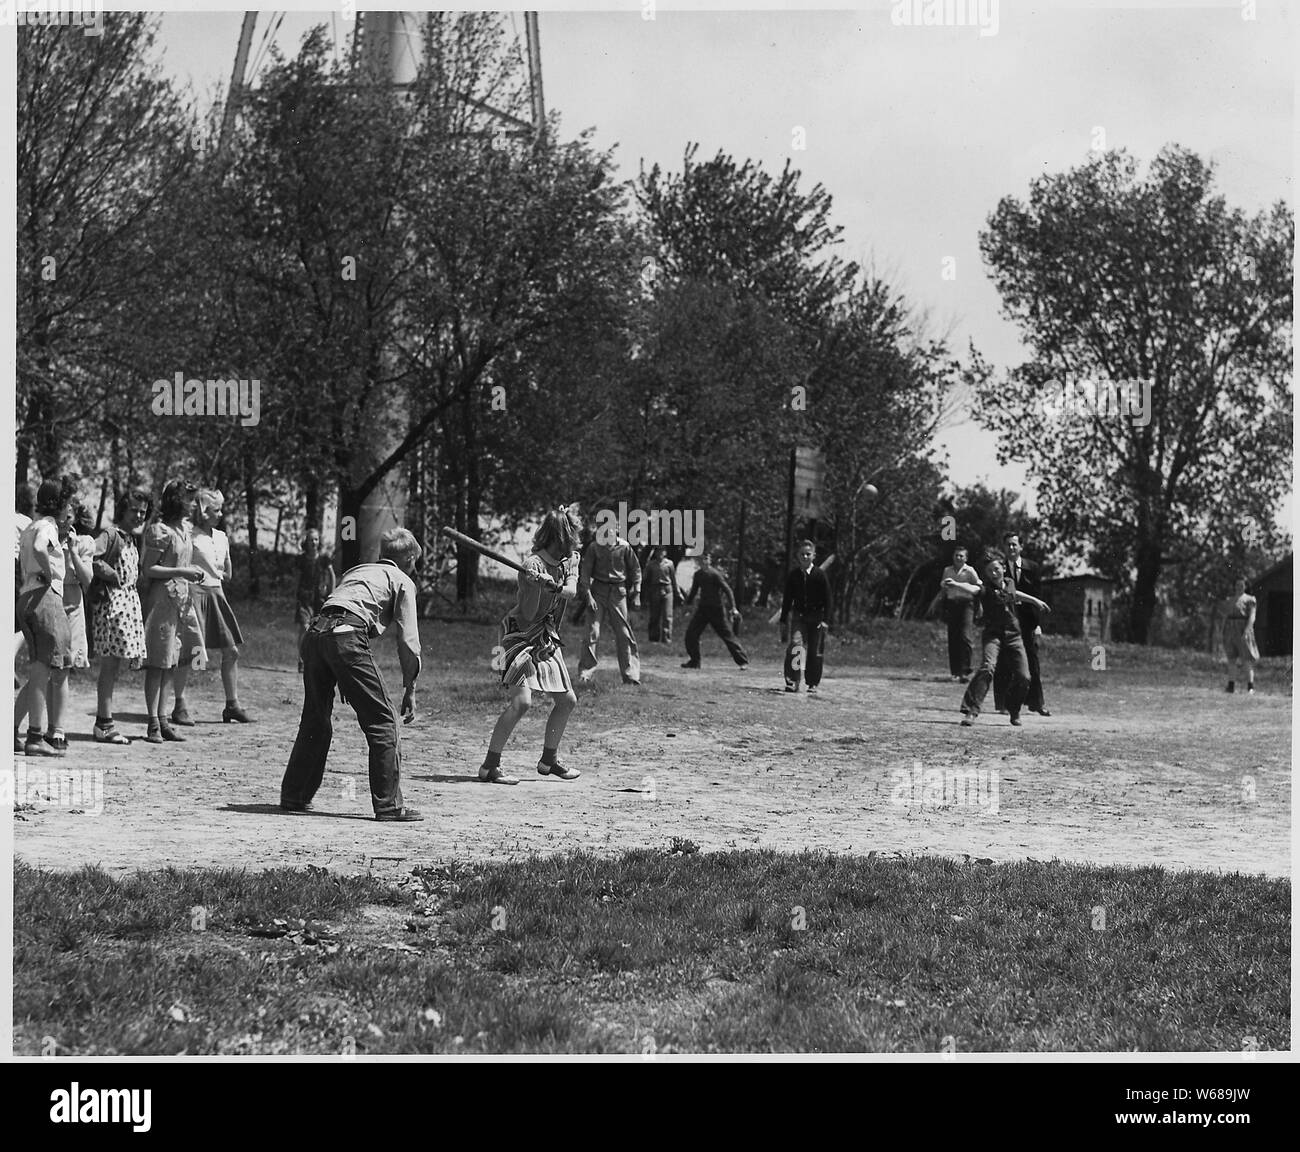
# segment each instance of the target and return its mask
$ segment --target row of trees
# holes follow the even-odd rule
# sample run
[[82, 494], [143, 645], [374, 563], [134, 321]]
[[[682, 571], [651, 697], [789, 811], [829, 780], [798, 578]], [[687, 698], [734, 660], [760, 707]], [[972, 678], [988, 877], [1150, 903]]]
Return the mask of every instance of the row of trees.
[[[400, 93], [331, 58], [323, 30], [310, 35], [292, 60], [273, 56], [227, 150], [217, 148], [216, 115], [200, 120], [157, 72], [151, 17], [121, 13], [94, 39], [56, 27], [19, 29], [18, 479], [77, 467], [120, 487], [185, 471], [239, 495], [256, 579], [258, 510], [288, 507], [318, 525], [330, 500], [348, 518], [387, 483], [410, 484], [415, 527], [448, 522], [474, 537], [491, 521], [512, 528], [562, 500], [597, 506], [706, 508], [711, 543], [764, 555], [783, 547], [787, 451], [798, 443], [823, 449], [843, 613], [903, 603], [917, 567], [946, 544], [943, 516], [988, 518], [977, 492], [946, 503], [933, 437], [970, 393], [1008, 458], [1027, 460], [1039, 484], [1040, 546], [1082, 556], [1150, 603], [1165, 568], [1278, 547], [1270, 510], [1289, 474], [1290, 215], [1281, 208], [1252, 220], [1213, 197], [1209, 171], [1187, 153], [1165, 152], [1144, 182], [1121, 153], [1035, 185], [1028, 205], [1004, 201], [981, 240], [1008, 313], [1024, 330], [1032, 361], [1008, 374], [995, 371], [974, 350], [960, 363], [886, 282], [841, 259], [829, 192], [723, 154], [702, 161], [692, 147], [676, 171], [653, 166], [628, 186], [587, 137], [511, 132], [527, 115], [527, 77], [496, 16], [431, 14], [425, 26], [426, 68]], [[1063, 375], [1153, 376], [1157, 409], [1147, 429], [1035, 419], [1035, 397]], [[175, 376], [261, 380], [260, 421], [154, 417], [150, 386]], [[460, 554], [456, 594], [474, 597], [477, 554]], [[1137, 612], [1133, 635], [1144, 640], [1150, 613]], [[343, 538], [342, 563], [355, 562], [357, 541]]]

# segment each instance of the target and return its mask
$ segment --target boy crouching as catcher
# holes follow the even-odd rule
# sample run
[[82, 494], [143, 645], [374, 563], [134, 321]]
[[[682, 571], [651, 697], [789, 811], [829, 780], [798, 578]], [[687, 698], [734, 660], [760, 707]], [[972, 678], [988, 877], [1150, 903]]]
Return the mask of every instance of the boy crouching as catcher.
[[411, 532], [395, 527], [381, 536], [379, 559], [347, 570], [302, 639], [304, 702], [300, 727], [281, 786], [281, 809], [298, 812], [308, 810], [321, 783], [332, 738], [332, 711], [336, 684], [355, 712], [369, 747], [369, 780], [376, 820], [408, 822], [424, 819], [415, 809], [404, 807], [400, 784], [400, 738], [396, 715], [371, 650], [371, 639], [393, 627], [403, 679], [401, 718], [407, 724], [414, 718], [413, 689], [421, 668], [415, 585], [411, 577], [422, 551]]
[[963, 727], [973, 725], [992, 682], [1001, 652], [1006, 652], [1012, 666], [1012, 677], [1008, 702], [1011, 725], [1021, 726], [1020, 711], [1030, 685], [1029, 666], [1016, 607], [1020, 603], [1032, 604], [1043, 612], [1051, 612], [1050, 606], [1029, 594], [1017, 591], [1012, 580], [1006, 576], [1001, 556], [994, 554], [986, 559], [986, 586], [965, 583], [948, 577], [943, 580], [943, 586], [965, 591], [978, 598], [982, 606], [984, 625], [982, 641], [983, 657], [981, 666], [966, 688], [961, 705]]

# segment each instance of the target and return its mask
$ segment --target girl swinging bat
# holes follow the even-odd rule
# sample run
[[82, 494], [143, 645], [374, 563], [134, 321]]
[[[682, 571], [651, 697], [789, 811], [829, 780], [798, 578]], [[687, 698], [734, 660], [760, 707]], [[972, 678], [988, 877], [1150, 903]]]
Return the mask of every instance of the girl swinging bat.
[[576, 698], [564, 659], [558, 628], [571, 601], [576, 598], [580, 558], [578, 550], [583, 525], [575, 512], [563, 506], [547, 514], [533, 539], [532, 553], [519, 571], [517, 601], [502, 623], [500, 666], [503, 684], [511, 690], [510, 701], [493, 728], [486, 757], [478, 773], [480, 781], [514, 786], [519, 780], [501, 769], [501, 755], [517, 723], [530, 710], [534, 692], [545, 692], [554, 703], [546, 725], [542, 755], [537, 767], [537, 774], [566, 781], [576, 780], [582, 774], [576, 769], [562, 765], [557, 759], [558, 749]]

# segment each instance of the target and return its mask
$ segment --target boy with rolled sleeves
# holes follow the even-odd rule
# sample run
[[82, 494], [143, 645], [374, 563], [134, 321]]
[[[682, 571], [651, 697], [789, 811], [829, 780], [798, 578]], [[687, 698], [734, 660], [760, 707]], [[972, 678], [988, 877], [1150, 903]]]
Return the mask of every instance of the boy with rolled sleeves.
[[397, 717], [371, 649], [371, 640], [391, 628], [395, 636], [404, 689], [399, 710], [404, 724], [414, 719], [413, 688], [421, 669], [421, 651], [416, 608], [416, 587], [411, 577], [422, 551], [411, 532], [395, 527], [381, 536], [379, 561], [349, 568], [308, 629], [302, 643], [304, 702], [299, 730], [282, 782], [280, 807], [286, 811], [308, 811], [322, 780], [332, 738], [332, 711], [336, 684], [355, 712], [369, 747], [369, 780], [376, 821], [407, 822], [424, 819], [418, 811], [404, 806], [400, 783], [401, 748]]
[[580, 567], [579, 592], [591, 616], [588, 638], [581, 651], [579, 661], [579, 682], [584, 684], [592, 682], [598, 662], [596, 647], [603, 624], [613, 630], [623, 684], [639, 685], [640, 673], [638, 646], [628, 614], [628, 608], [638, 608], [642, 568], [628, 541], [616, 536], [612, 543], [605, 543], [598, 537], [583, 554]]

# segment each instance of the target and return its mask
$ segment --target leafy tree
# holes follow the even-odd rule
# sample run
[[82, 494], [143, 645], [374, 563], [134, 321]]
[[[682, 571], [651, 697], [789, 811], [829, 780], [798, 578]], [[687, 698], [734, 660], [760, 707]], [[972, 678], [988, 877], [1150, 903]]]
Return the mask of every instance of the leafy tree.
[[[1205, 565], [1209, 558], [1255, 547], [1274, 553], [1286, 540], [1274, 522], [1274, 509], [1289, 484], [1292, 455], [1291, 349], [1293, 216], [1282, 202], [1253, 217], [1229, 206], [1214, 190], [1213, 169], [1188, 150], [1168, 145], [1140, 177], [1135, 160], [1122, 151], [1096, 156], [1081, 168], [1035, 180], [1027, 202], [1005, 197], [981, 234], [981, 249], [1002, 298], [1004, 313], [1020, 327], [1031, 359], [999, 379], [981, 362], [975, 370], [982, 422], [999, 434], [999, 460], [1023, 459], [1039, 483], [1039, 507], [1048, 531], [1063, 548], [1089, 552], [1090, 561], [1131, 591], [1128, 631], [1135, 642], [1147, 642], [1161, 575], [1172, 561]], [[1150, 421], [1097, 411], [1095, 385], [1129, 381], [1150, 385]], [[1093, 398], [1092, 411], [1055, 413], [1050, 404], [1081, 385]]]
[[[516, 498], [547, 453], [561, 454], [559, 425], [545, 413], [565, 411], [586, 379], [564, 374], [556, 348], [608, 344], [636, 266], [624, 253], [623, 194], [613, 180], [611, 162], [583, 141], [525, 138], [507, 127], [526, 106], [524, 79], [502, 36], [500, 18], [489, 14], [430, 14], [425, 24], [426, 61], [414, 83], [401, 94], [329, 63], [323, 34], [309, 36], [295, 61], [276, 61], [250, 100], [235, 155], [240, 179], [225, 186], [241, 239], [231, 252], [246, 268], [230, 299], [252, 354], [273, 364], [279, 405], [296, 414], [283, 445], [296, 464], [298, 485], [325, 474], [338, 493], [340, 517], [358, 517], [369, 494], [407, 471], [436, 477], [439, 507], [414, 510], [426, 522], [450, 522], [476, 536], [495, 489]], [[473, 596], [477, 553], [461, 552], [459, 595]], [[542, 385], [558, 389], [553, 407], [527, 401]], [[360, 542], [342, 538], [343, 565], [357, 561]], [[492, 404], [504, 387], [504, 408]]]
[[[521, 511], [528, 506], [527, 488], [546, 478], [552, 500], [573, 498], [555, 491], [557, 480], [573, 481], [571, 419], [595, 402], [611, 368], [610, 355], [624, 355], [627, 307], [638, 268], [624, 208], [624, 191], [614, 180], [611, 156], [593, 151], [585, 139], [536, 143], [509, 137], [446, 136], [434, 118], [415, 127], [423, 194], [410, 208], [416, 274], [401, 352], [413, 371], [413, 386], [429, 416], [422, 428], [413, 423], [407, 441], [414, 444], [431, 432], [441, 454], [444, 494], [457, 530], [476, 537], [482, 516], [489, 511]], [[478, 553], [462, 548], [458, 560], [458, 597], [473, 597]]]
[[130, 308], [159, 298], [167, 289], [149, 233], [151, 219], [167, 208], [192, 160], [193, 121], [187, 109], [150, 59], [157, 20], [143, 13], [122, 13], [105, 22], [102, 35], [88, 38], [76, 26], [28, 26], [18, 28], [17, 141], [18, 268], [17, 303], [17, 477], [24, 483], [33, 462], [45, 476], [59, 472], [65, 452], [108, 431], [121, 449], [121, 435], [108, 430], [138, 420], [139, 412], [111, 412], [113, 398], [129, 387], [140, 367], [141, 331], [127, 319]]
[[791, 320], [817, 325], [825, 314], [851, 291], [858, 268], [833, 254], [842, 229], [831, 222], [832, 197], [820, 184], [807, 191], [799, 190], [800, 173], [787, 162], [780, 175], [774, 177], [751, 159], [740, 165], [722, 150], [710, 161], [697, 163], [698, 144], [686, 148], [681, 172], [666, 172], [657, 164], [641, 175], [635, 191], [651, 236], [659, 270], [666, 280], [693, 280], [731, 285], [737, 291], [766, 299]]
[[[835, 521], [839, 579], [835, 582], [841, 616], [851, 617], [858, 607], [860, 588], [902, 605], [911, 573], [928, 550], [927, 543], [939, 527], [934, 508], [942, 478], [930, 448], [935, 434], [953, 416], [959, 373], [942, 342], [923, 339], [905, 301], [876, 278], [867, 281], [837, 309], [825, 327], [810, 368], [806, 439], [822, 445], [826, 462], [826, 496]], [[875, 501], [867, 496], [869, 483], [883, 494]]]
[[650, 306], [639, 354], [630, 377], [634, 403], [621, 407], [617, 421], [624, 442], [636, 447], [629, 460], [636, 470], [624, 474], [608, 497], [654, 502], [661, 507], [704, 508], [710, 547], [729, 553], [738, 533], [742, 504], [750, 539], [781, 533], [785, 509], [784, 454], [772, 447], [788, 420], [789, 380], [802, 373], [801, 349], [792, 329], [764, 297], [737, 291], [732, 285], [689, 279], [666, 285]]
[[726, 550], [744, 523], [750, 554], [770, 553], [783, 534], [785, 511], [785, 456], [799, 423], [791, 417], [791, 386], [806, 379], [809, 358], [834, 304], [852, 289], [856, 268], [833, 254], [841, 230], [830, 223], [831, 197], [820, 185], [801, 191], [800, 174], [788, 165], [775, 178], [752, 160], [740, 164], [722, 151], [705, 163], [696, 162], [697, 145], [686, 149], [681, 172], [668, 172], [656, 165], [642, 173], [634, 188], [648, 248], [648, 294], [638, 326], [638, 359], [629, 375], [627, 403], [620, 408], [619, 431], [631, 472], [625, 490], [652, 491], [670, 506], [693, 507], [705, 502], [710, 543]]

